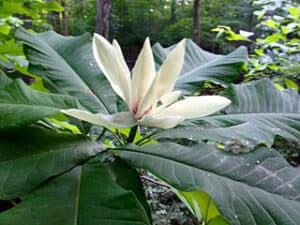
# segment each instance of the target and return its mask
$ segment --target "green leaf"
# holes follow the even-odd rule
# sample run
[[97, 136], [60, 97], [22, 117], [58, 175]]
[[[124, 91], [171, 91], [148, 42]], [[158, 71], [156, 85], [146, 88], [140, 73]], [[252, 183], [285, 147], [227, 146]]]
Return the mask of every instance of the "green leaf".
[[64, 11], [64, 9], [59, 3], [54, 1], [49, 1], [51, 2], [34, 2], [31, 6], [31, 8], [35, 9], [37, 11], [43, 11], [41, 10], [48, 12], [52, 12], [50, 11], [56, 12], [60, 12]]
[[14, 39], [10, 39], [10, 40], [5, 41], [1, 43], [0, 44], [0, 54], [5, 54], [13, 56], [23, 55], [22, 46], [20, 44], [16, 44]]
[[280, 40], [284, 41], [286, 38], [286, 36], [284, 34], [280, 33], [277, 33], [270, 35], [265, 38], [264, 43], [267, 44], [272, 44], [274, 42], [279, 42]]
[[55, 94], [49, 94], [36, 91], [30, 88], [20, 80], [18, 79], [7, 85], [4, 89], [0, 90], [0, 130], [10, 128], [21, 126], [32, 123], [38, 120], [51, 116], [55, 115], [60, 112], [61, 109], [80, 108], [78, 101], [74, 97]]
[[271, 19], [269, 19], [265, 21], [264, 20], [263, 24], [271, 28], [276, 29], [279, 27], [279, 23]]
[[274, 86], [280, 90], [284, 90], [285, 89], [282, 85], [278, 83], [274, 83]]
[[8, 35], [10, 32], [10, 26], [6, 23], [4, 23], [0, 25], [0, 33], [6, 35]]
[[[146, 212], [132, 191], [125, 189], [116, 182], [116, 178], [113, 170], [110, 165], [101, 164], [99, 160], [94, 159], [83, 165], [75, 168], [69, 172], [49, 181], [45, 183], [38, 189], [24, 198], [20, 204], [10, 210], [0, 214], [0, 224], [13, 225], [18, 225], [22, 224], [31, 225], [37, 224], [44, 225], [115, 225], [149, 225], [150, 223]], [[130, 172], [123, 175], [131, 176]]]
[[68, 94], [77, 98], [83, 106], [85, 106], [89, 111], [94, 112], [111, 113], [116, 112], [116, 97], [108, 82], [100, 71], [92, 55], [92, 48], [90, 35], [86, 33], [77, 37], [64, 37], [52, 31], [36, 34], [29, 33], [20, 29], [16, 31], [16, 37], [20, 40], [24, 41], [24, 51], [30, 63], [29, 67], [29, 71], [34, 74], [42, 77], [46, 87], [51, 91], [57, 93]]
[[30, 16], [28, 11], [24, 8], [23, 7], [23, 2], [21, 1], [17, 2], [15, 1], [11, 1], [3, 0], [5, 1], [1, 2], [0, 13], [0, 17], [8, 17], [15, 14], [23, 14], [28, 15]]
[[219, 211], [216, 207], [215, 204], [211, 198], [208, 194], [202, 191], [187, 192], [174, 189], [173, 190], [176, 194], [188, 207], [198, 220], [199, 221], [203, 221], [206, 223], [209, 221], [211, 221], [221, 215]]
[[211, 196], [222, 215], [231, 225], [238, 225], [242, 224], [253, 225], [270, 224], [275, 225], [296, 225], [300, 220], [300, 183], [299, 170], [290, 166], [277, 151], [262, 148], [247, 154], [237, 155], [218, 150], [208, 145], [201, 143], [190, 147], [186, 147], [172, 143], [161, 143], [143, 147], [139, 147], [132, 145], [113, 150], [121, 157], [134, 167], [147, 169], [163, 180], [180, 190], [189, 191], [199, 190], [204, 191]]
[[0, 136], [0, 199], [12, 199], [31, 191], [50, 177], [58, 175], [82, 163], [91, 157], [104, 150], [104, 147], [100, 144], [95, 143], [88, 140], [81, 135], [65, 135], [59, 134], [43, 129], [35, 127], [25, 127], [21, 129], [8, 131], [1, 131]]
[[[164, 131], [153, 136], [152, 138], [184, 138], [197, 141], [209, 139], [211, 140], [225, 142], [229, 140], [240, 140], [242, 144], [249, 145], [253, 147], [258, 144], [264, 143], [271, 147], [273, 143], [275, 135], [279, 135], [287, 139], [298, 142], [300, 141], [300, 98], [297, 92], [291, 89], [282, 91], [275, 87], [271, 81], [267, 79], [260, 80], [239, 85], [232, 85], [225, 91], [224, 95], [232, 101], [231, 105], [226, 110], [226, 114], [216, 115], [198, 119], [195, 123], [199, 125], [186, 126]], [[213, 128], [200, 127], [204, 124], [210, 124]]]
[[290, 7], [289, 10], [290, 14], [296, 19], [298, 19], [300, 14], [300, 9], [295, 7]]
[[0, 68], [0, 89], [2, 89], [11, 82], [11, 79], [8, 77], [7, 76]]
[[299, 89], [298, 84], [293, 81], [289, 79], [285, 78], [284, 81], [287, 88], [291, 89], [295, 89], [297, 92]]
[[254, 49], [254, 51], [258, 56], [262, 56], [264, 52], [264, 49], [258, 48], [260, 49]]
[[112, 169], [115, 176], [115, 182], [123, 188], [129, 191], [132, 190], [139, 201], [143, 206], [143, 207], [146, 211], [150, 221], [151, 219], [151, 211], [149, 206], [145, 198], [145, 196], [142, 181], [141, 183], [140, 177], [136, 170], [127, 165], [124, 161], [117, 158], [114, 162], [114, 163], [110, 165], [111, 171]]
[[[199, 47], [190, 40], [187, 40], [186, 45], [185, 59], [183, 67], [181, 74], [176, 83], [176, 87], [186, 92], [191, 92], [199, 90], [199, 86], [196, 86], [199, 82], [209, 80], [221, 85], [226, 86], [236, 80], [239, 75], [243, 65], [247, 58], [247, 51], [245, 47], [240, 47], [227, 55], [218, 55], [205, 51]], [[167, 48], [163, 48], [158, 42], [153, 47], [153, 52], [157, 66], [161, 65], [170, 51], [175, 47], [173, 46]]]
[[207, 225], [230, 225], [227, 223], [228, 222], [224, 220], [223, 217], [219, 216], [215, 218], [213, 218], [213, 219], [209, 221]]

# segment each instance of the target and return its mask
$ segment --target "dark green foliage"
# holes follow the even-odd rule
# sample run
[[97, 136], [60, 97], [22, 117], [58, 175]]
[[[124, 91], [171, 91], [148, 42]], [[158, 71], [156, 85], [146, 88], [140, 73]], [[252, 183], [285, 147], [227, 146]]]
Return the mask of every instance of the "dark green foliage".
[[187, 190], [185, 191], [202, 190], [207, 192], [214, 200], [223, 217], [232, 225], [239, 224], [255, 225], [259, 224], [263, 221], [268, 224], [292, 225], [297, 223], [300, 219], [300, 214], [292, 212], [300, 210], [299, 193], [300, 193], [299, 172], [296, 168], [291, 168], [285, 160], [276, 151], [269, 149], [260, 149], [251, 153], [240, 155], [234, 155], [223, 152], [203, 143], [198, 144], [191, 147], [186, 147], [172, 143], [161, 143], [144, 147], [130, 146], [121, 147], [118, 151], [121, 157], [134, 166], [149, 170], [166, 182], [177, 188]]

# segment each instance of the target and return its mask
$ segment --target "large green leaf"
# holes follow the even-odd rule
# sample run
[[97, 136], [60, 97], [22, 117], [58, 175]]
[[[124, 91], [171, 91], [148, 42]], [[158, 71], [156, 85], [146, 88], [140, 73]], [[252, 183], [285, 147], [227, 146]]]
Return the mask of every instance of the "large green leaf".
[[0, 89], [2, 89], [11, 82], [11, 80], [0, 68]]
[[88, 140], [80, 135], [66, 135], [54, 133], [44, 129], [33, 127], [26, 127], [21, 129], [0, 132], [0, 199], [12, 199], [31, 191], [48, 178], [62, 173], [70, 169], [92, 157], [103, 150], [104, 146]]
[[2, 89], [0, 89], [0, 129], [4, 129], [11, 128], [24, 125], [29, 124], [49, 116], [52, 116], [60, 112], [61, 109], [80, 108], [78, 101], [74, 98], [70, 96], [65, 95], [53, 94], [44, 93], [33, 90], [25, 84], [21, 80], [17, 79], [7, 85]]
[[123, 187], [124, 189], [133, 191], [135, 195], [140, 202], [143, 206], [147, 213], [149, 217], [150, 220], [151, 216], [151, 211], [147, 202], [145, 198], [145, 196], [142, 181], [141, 183], [140, 177], [136, 169], [133, 169], [129, 166], [122, 160], [118, 159], [115, 159], [114, 163], [110, 165], [110, 167], [115, 175], [115, 180], [118, 184], [119, 185]]
[[[274, 86], [271, 81], [267, 79], [257, 81], [239, 85], [232, 85], [225, 91], [224, 95], [232, 100], [232, 104], [226, 110], [226, 114], [211, 116], [200, 119], [196, 122], [198, 125], [187, 126], [165, 131], [154, 136], [153, 138], [185, 138], [193, 140], [203, 140], [207, 139], [224, 142], [225, 141], [239, 139], [243, 144], [253, 146], [261, 143], [265, 143], [270, 147], [273, 143], [275, 135], [279, 135], [287, 139], [298, 142], [300, 141], [300, 98], [297, 92], [292, 89], [281, 91]], [[208, 123], [216, 128], [206, 129], [198, 124]]]
[[198, 144], [191, 147], [186, 147], [172, 143], [162, 143], [160, 144], [148, 145], [144, 147], [139, 147], [132, 145], [115, 150], [121, 158], [125, 160], [135, 167], [145, 168], [178, 189], [186, 191], [202, 190], [211, 196], [222, 215], [231, 225], [238, 225], [242, 224], [253, 225], [259, 225], [264, 224], [273, 225], [297, 225], [300, 220], [300, 181], [299, 170], [290, 166], [276, 151], [268, 149], [261, 149], [247, 154], [237, 155], [221, 151], [203, 143]]
[[[195, 85], [202, 81], [210, 80], [216, 83], [221, 85], [226, 86], [236, 80], [240, 73], [243, 65], [247, 58], [247, 49], [244, 47], [240, 47], [227, 55], [219, 55], [208, 52], [202, 49], [190, 40], [187, 40], [186, 45], [185, 59], [183, 67], [181, 74], [176, 83], [176, 88], [182, 89], [185, 92], [199, 91], [199, 85], [197, 88]], [[163, 48], [158, 42], [153, 47], [153, 51], [155, 59], [157, 66], [161, 65], [170, 51], [175, 47], [173, 46], [167, 48]]]
[[[129, 225], [149, 225], [150, 223], [146, 212], [132, 191], [125, 189], [115, 181], [119, 179], [110, 165], [102, 165], [99, 160], [95, 159], [81, 166], [77, 167], [69, 172], [58, 177], [44, 184], [34, 192], [25, 197], [19, 205], [12, 209], [0, 214], [0, 224], [11, 225], [18, 225], [22, 224], [31, 225]], [[131, 178], [131, 174], [127, 172], [125, 175]], [[118, 168], [122, 171], [122, 166]]]
[[92, 54], [92, 48], [90, 35], [87, 33], [77, 37], [64, 37], [52, 31], [36, 34], [29, 33], [21, 29], [16, 31], [16, 37], [20, 40], [24, 41], [24, 51], [30, 63], [29, 67], [29, 71], [34, 74], [41, 76], [46, 86], [53, 92], [72, 95], [77, 98], [83, 106], [93, 112], [111, 113], [116, 111], [116, 97], [108, 82], [102, 74], [95, 61]]

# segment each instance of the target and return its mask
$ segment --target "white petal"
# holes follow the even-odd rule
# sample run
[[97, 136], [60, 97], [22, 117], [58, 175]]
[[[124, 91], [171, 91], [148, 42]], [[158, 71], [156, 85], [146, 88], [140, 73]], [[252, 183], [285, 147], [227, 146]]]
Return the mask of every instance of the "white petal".
[[125, 60], [124, 56], [123, 55], [122, 50], [120, 46], [116, 40], [114, 39], [112, 43], [112, 47], [113, 46], [115, 50], [115, 54], [117, 55], [116, 59], [118, 60], [119, 64], [122, 69], [122, 71], [126, 71], [126, 77], [127, 75], [130, 82], [130, 72]]
[[222, 109], [230, 104], [231, 102], [230, 100], [224, 97], [220, 96], [200, 96], [196, 97], [189, 97], [183, 100], [177, 102], [168, 107], [158, 114], [158, 116], [164, 117], [173, 116], [181, 116], [185, 118], [194, 118], [207, 116], [216, 112]]
[[139, 102], [145, 95], [149, 89], [151, 84], [153, 81], [156, 74], [154, 61], [151, 47], [150, 43], [149, 38], [146, 38], [145, 42], [132, 71], [132, 84], [131, 82], [132, 90], [132, 104], [134, 104], [139, 103]]
[[170, 92], [163, 96], [162, 96], [160, 100], [162, 104], [161, 105], [157, 107], [153, 107], [149, 114], [159, 113], [160, 112], [174, 102], [180, 97], [181, 93], [181, 91], [172, 91], [174, 92]]
[[95, 59], [101, 70], [104, 74], [110, 83], [115, 92], [125, 101], [129, 104], [130, 94], [130, 72], [126, 64], [120, 48], [118, 44], [114, 40], [114, 47], [104, 38], [98, 34], [94, 34], [93, 43], [93, 52]]
[[170, 92], [161, 97], [161, 99], [160, 99], [163, 105], [168, 106], [179, 98], [181, 94], [181, 91], [172, 91], [174, 92]]
[[185, 45], [185, 40], [182, 40], [169, 54], [166, 59], [162, 65], [149, 90], [145, 96], [140, 103], [139, 108], [137, 115], [141, 114], [146, 110], [155, 104], [157, 100], [159, 100], [162, 96], [171, 91], [174, 87], [176, 80], [179, 75], [181, 71], [184, 59]]
[[106, 115], [98, 113], [99, 114], [94, 114], [87, 111], [75, 109], [70, 109], [66, 110], [61, 110], [61, 112], [65, 114], [76, 118], [90, 123], [109, 128], [128, 128], [133, 126], [137, 124], [137, 122], [130, 112], [123, 112], [110, 115]]
[[139, 122], [140, 123], [143, 125], [151, 127], [154, 127], [168, 129], [175, 127], [177, 124], [181, 123], [184, 119], [184, 117], [178, 116], [170, 116], [164, 117], [158, 116], [155, 114], [153, 115], [148, 115], [143, 117]]
[[169, 92], [173, 90], [176, 81], [181, 72], [184, 60], [185, 48], [185, 39], [183, 39], [172, 51], [167, 57], [166, 59], [160, 68], [160, 69], [157, 76], [158, 77], [156, 83], [157, 81], [156, 91], [158, 92], [158, 96], [160, 97]]

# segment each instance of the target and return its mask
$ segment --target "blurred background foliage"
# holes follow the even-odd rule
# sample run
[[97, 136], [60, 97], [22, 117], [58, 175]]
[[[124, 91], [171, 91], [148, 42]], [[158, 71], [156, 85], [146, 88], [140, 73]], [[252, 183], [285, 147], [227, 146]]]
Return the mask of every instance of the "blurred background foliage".
[[[299, 1], [295, 0], [199, 0], [199, 44], [201, 48], [217, 54], [226, 54], [241, 45], [247, 45], [250, 56], [249, 65], [246, 72], [245, 79], [256, 79], [256, 77], [276, 77], [278, 85], [282, 87], [299, 85], [299, 77]], [[130, 65], [135, 59], [146, 36], [150, 37], [152, 44], [159, 42], [164, 46], [169, 46], [176, 43], [183, 38], [193, 38], [194, 28], [194, 16], [193, 11], [196, 0], [110, 0], [111, 6], [109, 21], [109, 38], [118, 40], [124, 49], [127, 59]], [[23, 66], [27, 63], [22, 60], [22, 49], [14, 40], [14, 30], [18, 27], [22, 26], [32, 31], [39, 32], [51, 29], [63, 35], [79, 35], [85, 32], [95, 33], [97, 6], [97, 0], [1, 0], [0, 5], [0, 66], [12, 69], [19, 65]], [[244, 37], [250, 34], [254, 32], [252, 36]]]
[[[145, 36], [150, 36], [152, 43], [159, 42], [163, 45], [168, 46], [180, 41], [183, 37], [192, 38], [193, 30], [193, 0], [141, 0], [137, 1], [131, 0], [113, 0], [112, 5], [110, 21], [110, 37], [116, 39], [124, 46], [131, 48], [135, 48], [144, 41]], [[226, 0], [222, 1], [216, 0], [202, 0], [200, 3], [200, 33], [201, 47], [212, 52], [224, 52], [229, 51], [223, 41], [216, 38], [214, 34], [210, 30], [220, 24], [233, 27], [236, 29], [252, 29], [255, 24], [253, 13], [256, 7], [248, 0]], [[66, 2], [66, 10], [69, 17], [69, 34], [73, 35], [82, 33], [86, 31], [94, 32], [96, 20], [96, 9], [95, 11], [96, 0], [70, 0]], [[65, 33], [59, 29], [58, 32]]]

